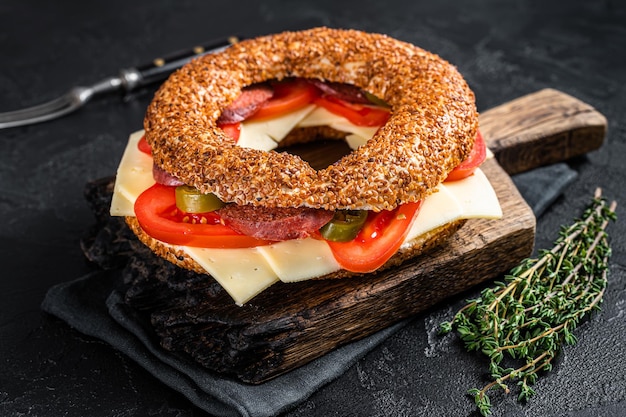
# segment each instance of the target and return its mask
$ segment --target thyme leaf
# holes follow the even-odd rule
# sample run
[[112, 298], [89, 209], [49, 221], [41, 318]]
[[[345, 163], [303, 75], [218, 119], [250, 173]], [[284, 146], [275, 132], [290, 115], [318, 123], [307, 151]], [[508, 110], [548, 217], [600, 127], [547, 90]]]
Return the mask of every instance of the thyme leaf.
[[607, 283], [608, 263], [611, 251], [605, 229], [611, 220], [615, 220], [616, 201], [608, 205], [597, 188], [592, 202], [580, 218], [568, 227], [562, 227], [552, 249], [539, 251], [538, 258], [526, 258], [504, 276], [504, 282], [495, 282], [494, 286], [483, 290], [478, 298], [470, 301], [455, 314], [451, 321], [441, 323], [440, 328], [441, 335], [455, 330], [467, 350], [480, 352], [489, 358], [489, 372], [492, 380], [481, 389], [473, 388], [468, 391], [482, 416], [490, 416], [492, 404], [487, 392], [493, 389], [501, 389], [508, 395], [512, 381], [517, 381], [518, 391], [518, 401], [525, 401], [535, 394], [532, 387], [541, 371], [551, 371], [552, 362], [565, 344], [573, 345], [578, 341], [572, 332], [583, 317], [600, 306]]

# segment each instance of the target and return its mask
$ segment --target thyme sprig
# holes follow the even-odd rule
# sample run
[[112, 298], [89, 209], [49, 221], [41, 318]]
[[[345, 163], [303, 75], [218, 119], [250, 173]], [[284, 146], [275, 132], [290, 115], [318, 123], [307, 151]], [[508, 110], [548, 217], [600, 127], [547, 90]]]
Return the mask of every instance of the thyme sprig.
[[489, 358], [489, 371], [492, 380], [481, 389], [473, 388], [467, 392], [473, 396], [477, 407], [483, 416], [491, 415], [491, 402], [487, 392], [494, 388], [501, 388], [506, 394], [510, 392], [509, 384], [516, 380], [519, 387], [518, 401], [524, 401], [536, 393], [532, 387], [541, 371], [550, 371], [554, 360], [564, 344], [574, 345], [578, 340], [572, 332], [586, 314], [599, 308], [607, 284], [608, 262], [611, 252], [606, 231], [608, 221], [616, 219], [614, 201], [609, 207], [598, 188], [592, 202], [581, 218], [568, 227], [562, 227], [553, 249], [540, 251], [538, 257], [525, 259], [504, 277], [504, 282], [496, 282], [493, 287], [483, 290], [479, 298], [472, 300], [455, 314], [452, 320], [440, 324], [440, 333], [445, 334], [455, 329], [468, 351], [480, 351]]

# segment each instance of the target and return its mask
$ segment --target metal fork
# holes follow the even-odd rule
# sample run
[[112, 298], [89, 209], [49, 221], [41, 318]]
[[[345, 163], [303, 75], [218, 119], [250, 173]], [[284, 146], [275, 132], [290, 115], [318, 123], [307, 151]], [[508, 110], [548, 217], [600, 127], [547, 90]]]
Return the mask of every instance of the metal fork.
[[179, 68], [192, 59], [203, 55], [220, 51], [237, 42], [239, 38], [233, 37], [211, 42], [204, 46], [198, 46], [188, 50], [178, 52], [166, 58], [157, 58], [148, 64], [132, 68], [122, 69], [117, 76], [108, 77], [90, 86], [76, 86], [62, 96], [51, 101], [27, 108], [8, 112], [0, 113], [0, 129], [15, 127], [48, 121], [68, 114], [80, 108], [92, 98], [97, 95], [118, 90], [129, 92], [137, 88], [163, 80], [175, 70]]

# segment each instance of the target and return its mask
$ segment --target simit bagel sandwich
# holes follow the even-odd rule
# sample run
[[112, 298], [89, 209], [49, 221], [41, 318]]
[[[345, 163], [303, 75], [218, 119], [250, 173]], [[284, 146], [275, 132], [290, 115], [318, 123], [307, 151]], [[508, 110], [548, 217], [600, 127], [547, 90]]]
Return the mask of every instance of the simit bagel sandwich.
[[[289, 282], [315, 278], [338, 278], [372, 272], [401, 263], [446, 240], [469, 218], [496, 218], [502, 215], [495, 193], [478, 167], [485, 158], [486, 148], [478, 130], [478, 117], [472, 92], [456, 69], [440, 58], [415, 46], [382, 35], [346, 30], [320, 28], [297, 32], [288, 32], [243, 41], [222, 52], [197, 59], [173, 74], [159, 89], [147, 111], [143, 131], [132, 134], [118, 170], [110, 214], [123, 217], [138, 238], [160, 256], [181, 267], [213, 276], [240, 305], [277, 281]], [[317, 170], [295, 154], [280, 151], [291, 144], [314, 141], [318, 138], [344, 139], [352, 151], [331, 165]]]

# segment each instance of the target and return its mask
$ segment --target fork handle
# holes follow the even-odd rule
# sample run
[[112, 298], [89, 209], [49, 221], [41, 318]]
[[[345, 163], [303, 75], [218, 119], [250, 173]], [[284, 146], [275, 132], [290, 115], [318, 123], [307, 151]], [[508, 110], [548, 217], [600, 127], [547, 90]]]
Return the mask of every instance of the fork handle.
[[159, 82], [164, 80], [174, 71], [193, 59], [211, 53], [218, 52], [239, 41], [238, 37], [232, 36], [225, 39], [210, 42], [204, 45], [196, 46], [190, 49], [183, 50], [162, 58], [156, 58], [152, 62], [136, 67], [120, 70], [120, 77], [123, 88], [128, 92], [140, 87]]

